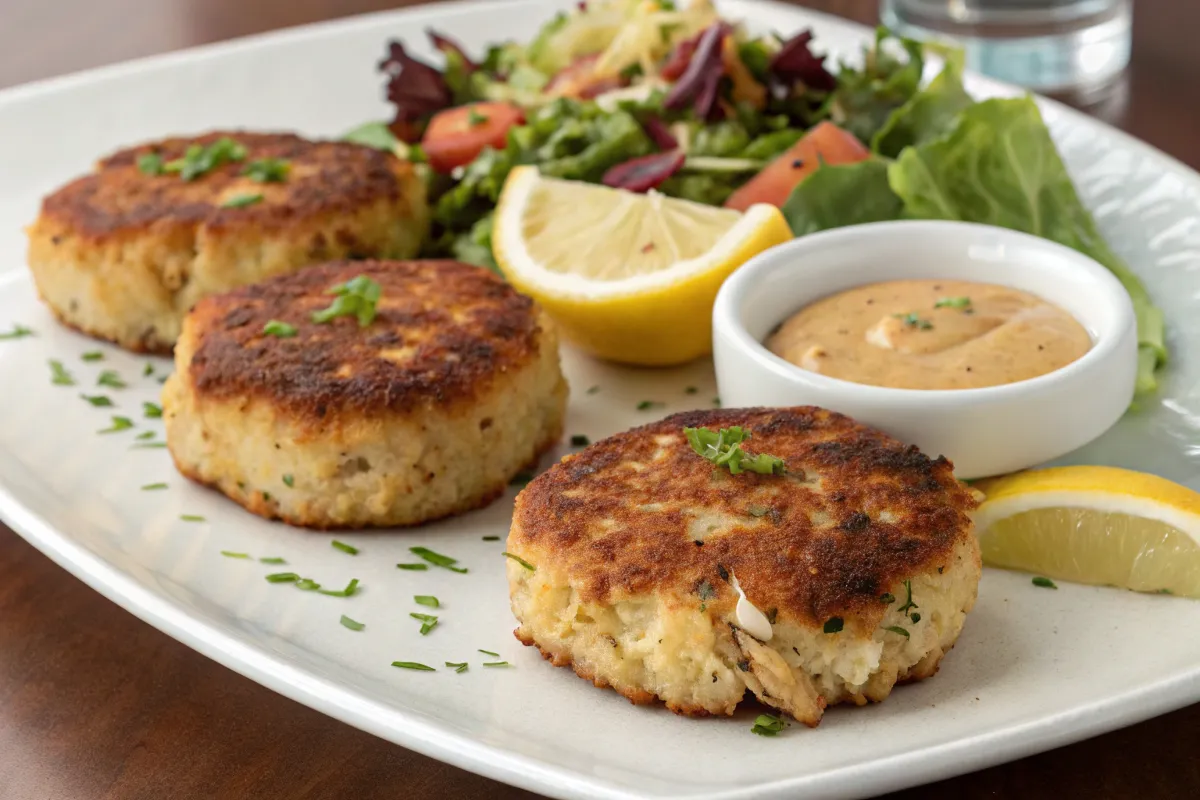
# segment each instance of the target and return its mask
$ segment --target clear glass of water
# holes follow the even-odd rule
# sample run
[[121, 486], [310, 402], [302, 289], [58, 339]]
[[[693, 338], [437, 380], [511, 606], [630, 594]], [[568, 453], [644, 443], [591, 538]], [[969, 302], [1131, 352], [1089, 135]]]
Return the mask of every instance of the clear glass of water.
[[965, 48], [969, 69], [1042, 92], [1088, 92], [1106, 87], [1124, 70], [1130, 58], [1132, 0], [881, 0], [882, 22], [895, 31], [914, 38], [947, 41]]

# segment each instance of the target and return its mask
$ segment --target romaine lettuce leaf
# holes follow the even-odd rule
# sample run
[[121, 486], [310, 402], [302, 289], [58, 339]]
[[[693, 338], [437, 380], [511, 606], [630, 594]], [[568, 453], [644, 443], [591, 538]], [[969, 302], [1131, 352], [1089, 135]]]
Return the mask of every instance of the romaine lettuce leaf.
[[[837, 88], [832, 97], [832, 117], [834, 122], [852, 133], [865, 143], [871, 142], [876, 133], [883, 128], [892, 113], [916, 94], [920, 87], [924, 63], [923, 48], [919, 42], [895, 35], [883, 27], [878, 27], [874, 46], [864, 51], [862, 68], [842, 65], [837, 77]], [[894, 42], [898, 42], [900, 48], [908, 55], [906, 60], [899, 59], [891, 52], [895, 46]]]
[[876, 133], [871, 142], [872, 150], [891, 159], [897, 157], [903, 149], [912, 145], [920, 145], [942, 136], [951, 130], [959, 113], [975, 102], [962, 85], [962, 69], [958, 60], [950, 59], [942, 70], [929, 84], [892, 113], [882, 128]]
[[839, 165], [823, 165], [797, 186], [781, 210], [796, 237], [824, 230], [852, 225], [899, 219], [904, 215], [903, 201], [891, 190], [888, 181], [888, 161], [881, 159], [873, 158], [859, 163]]

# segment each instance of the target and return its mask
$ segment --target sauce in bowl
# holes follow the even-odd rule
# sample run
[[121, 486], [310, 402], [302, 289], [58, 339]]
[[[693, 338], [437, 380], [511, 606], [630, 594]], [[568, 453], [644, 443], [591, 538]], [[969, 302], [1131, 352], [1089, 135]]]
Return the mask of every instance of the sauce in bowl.
[[773, 353], [806, 370], [852, 382], [892, 388], [943, 390], [978, 388], [1008, 384], [1044, 375], [1076, 361], [1092, 348], [1091, 336], [1068, 312], [1029, 293], [1008, 287], [971, 282], [936, 280], [906, 280], [872, 284], [831, 295], [806, 306], [783, 323], [766, 344]]

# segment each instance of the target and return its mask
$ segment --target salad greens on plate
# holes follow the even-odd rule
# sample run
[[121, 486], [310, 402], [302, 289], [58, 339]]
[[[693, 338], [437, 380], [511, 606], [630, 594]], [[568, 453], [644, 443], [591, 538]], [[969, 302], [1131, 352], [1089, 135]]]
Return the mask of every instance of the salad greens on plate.
[[[1077, 193], [1032, 96], [976, 102], [963, 87], [961, 54], [895, 36], [882, 27], [857, 64], [826, 65], [826, 57], [813, 51], [812, 33], [752, 35], [719, 15], [708, 0], [678, 6], [671, 0], [610, 0], [586, 3], [547, 22], [531, 43], [495, 43], [476, 61], [455, 42], [432, 31], [429, 38], [445, 59], [441, 69], [409, 56], [402, 43], [392, 42], [380, 67], [388, 79], [387, 96], [396, 109], [392, 122], [365, 124], [347, 137], [423, 164], [429, 175], [435, 231], [426, 251], [497, 269], [491, 253], [492, 214], [509, 172], [518, 165], [535, 165], [543, 175], [677, 197], [741, 210], [758, 201], [779, 205], [796, 236], [848, 225], [899, 219], [945, 219], [984, 223], [1020, 230], [1067, 245], [1099, 261], [1120, 279], [1133, 300], [1139, 323], [1139, 392], [1156, 389], [1155, 372], [1166, 360], [1163, 317], [1132, 269], [1107, 245]], [[922, 81], [930, 52], [944, 61], [936, 78]]]

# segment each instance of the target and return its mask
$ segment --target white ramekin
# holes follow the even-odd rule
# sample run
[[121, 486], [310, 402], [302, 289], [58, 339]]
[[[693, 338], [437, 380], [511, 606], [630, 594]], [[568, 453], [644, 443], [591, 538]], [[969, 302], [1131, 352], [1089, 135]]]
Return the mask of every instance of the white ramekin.
[[[725, 282], [714, 305], [714, 359], [720, 397], [726, 407], [815, 405], [838, 411], [914, 445], [931, 456], [944, 455], [954, 462], [958, 477], [968, 479], [1012, 472], [1064, 455], [1098, 437], [1122, 416], [1133, 397], [1137, 360], [1136, 321], [1130, 298], [1116, 278], [1095, 261], [1071, 249], [1034, 236], [985, 225], [939, 221], [900, 221], [849, 227], [806, 236], [768, 250], [749, 261]], [[1025, 381], [989, 388], [939, 391], [885, 388], [848, 382], [804, 370], [772, 354], [763, 343], [775, 326], [812, 301], [864, 284], [901, 279], [961, 280], [1004, 285], [1030, 292], [1070, 312], [1090, 334], [1094, 346], [1082, 358], [1054, 372]]]

